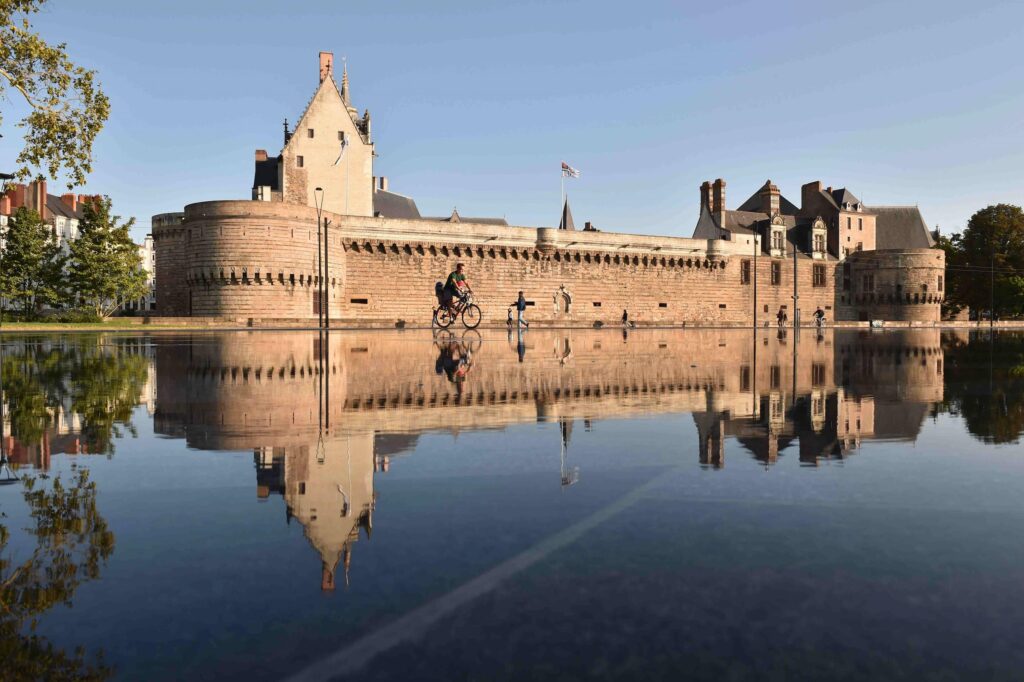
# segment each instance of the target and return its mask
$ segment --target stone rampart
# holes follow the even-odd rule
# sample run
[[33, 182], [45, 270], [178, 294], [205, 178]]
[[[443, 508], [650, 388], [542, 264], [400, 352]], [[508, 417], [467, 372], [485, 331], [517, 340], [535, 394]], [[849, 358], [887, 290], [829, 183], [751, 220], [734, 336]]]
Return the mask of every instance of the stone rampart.
[[[637, 324], [751, 324], [754, 310], [753, 279], [756, 268], [759, 322], [772, 318], [779, 307], [786, 307], [792, 320], [794, 260], [759, 257], [755, 268], [751, 244], [740, 241], [711, 240], [415, 220], [323, 214], [330, 221], [328, 286], [331, 319], [347, 323], [428, 325], [435, 303], [434, 286], [462, 261], [487, 322], [500, 322], [521, 289], [529, 303], [528, 320], [574, 327], [619, 323], [624, 309]], [[316, 210], [308, 206], [254, 201], [218, 201], [188, 205], [180, 228], [161, 229], [163, 261], [158, 248], [158, 280], [170, 314], [243, 318], [317, 319], [313, 301], [316, 288]], [[805, 322], [816, 307], [831, 310], [835, 299], [836, 261], [815, 261], [802, 256], [795, 262], [799, 299]]]

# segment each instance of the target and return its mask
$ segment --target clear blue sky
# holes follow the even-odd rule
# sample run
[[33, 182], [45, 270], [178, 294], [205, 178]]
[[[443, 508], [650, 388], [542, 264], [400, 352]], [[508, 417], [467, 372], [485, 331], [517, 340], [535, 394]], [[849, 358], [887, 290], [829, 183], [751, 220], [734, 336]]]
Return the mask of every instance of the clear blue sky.
[[[802, 3], [556, 2], [214, 1], [87, 2], [52, 0], [35, 22], [48, 40], [67, 42], [73, 59], [98, 71], [112, 102], [112, 115], [95, 148], [95, 169], [86, 191], [111, 195], [117, 210], [148, 226], [149, 216], [201, 200], [250, 197], [253, 149], [280, 150], [282, 119], [296, 120], [317, 83], [317, 52], [323, 49], [348, 58], [354, 105], [372, 112], [378, 174], [390, 176], [392, 190], [415, 197], [423, 214], [501, 215], [520, 225], [555, 224], [559, 209], [559, 163], [563, 158], [584, 173], [568, 187], [577, 224], [589, 219], [602, 229], [689, 236], [697, 218], [699, 182], [721, 176], [728, 182], [727, 203], [734, 208], [769, 177], [796, 203], [801, 183], [813, 180], [849, 188], [868, 204], [919, 204], [927, 221], [948, 231], [961, 229], [974, 211], [993, 202], [1024, 203], [1024, 3], [975, 1]], [[0, 163], [11, 162], [16, 134], [8, 117], [0, 145]]]

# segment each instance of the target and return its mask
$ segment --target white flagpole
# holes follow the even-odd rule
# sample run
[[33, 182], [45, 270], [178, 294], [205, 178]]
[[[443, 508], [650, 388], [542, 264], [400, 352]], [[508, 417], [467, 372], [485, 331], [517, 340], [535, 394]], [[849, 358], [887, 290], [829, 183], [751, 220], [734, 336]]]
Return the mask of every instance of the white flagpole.
[[565, 190], [565, 184], [564, 182], [566, 173], [562, 169], [560, 173], [561, 181], [561, 203], [559, 207], [559, 214], [560, 218], [559, 227], [561, 227], [561, 217], [564, 207], [566, 199]]

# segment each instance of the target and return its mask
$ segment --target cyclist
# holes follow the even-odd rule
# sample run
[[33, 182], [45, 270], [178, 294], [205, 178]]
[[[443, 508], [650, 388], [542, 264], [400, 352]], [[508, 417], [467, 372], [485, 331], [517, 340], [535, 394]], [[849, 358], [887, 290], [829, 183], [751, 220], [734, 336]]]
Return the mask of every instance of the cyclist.
[[454, 298], [457, 297], [461, 300], [465, 299], [466, 295], [473, 292], [464, 273], [464, 263], [457, 263], [456, 269], [449, 274], [444, 287], [444, 291], [446, 299], [445, 304], [449, 311], [455, 315]]
[[814, 313], [815, 322], [818, 327], [823, 327], [825, 320], [825, 314], [820, 305]]

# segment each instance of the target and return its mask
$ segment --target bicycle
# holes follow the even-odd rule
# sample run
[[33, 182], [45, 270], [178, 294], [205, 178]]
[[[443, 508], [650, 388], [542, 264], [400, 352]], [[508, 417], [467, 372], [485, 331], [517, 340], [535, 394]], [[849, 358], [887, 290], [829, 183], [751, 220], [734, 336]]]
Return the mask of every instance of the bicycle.
[[468, 292], [465, 296], [456, 298], [453, 302], [451, 308], [442, 305], [432, 311], [434, 324], [443, 329], [448, 328], [457, 318], [461, 317], [464, 326], [468, 329], [475, 329], [482, 320], [482, 310], [472, 300], [472, 294]]
[[820, 329], [825, 327], [826, 320], [824, 316], [819, 317], [815, 317], [815, 326]]

